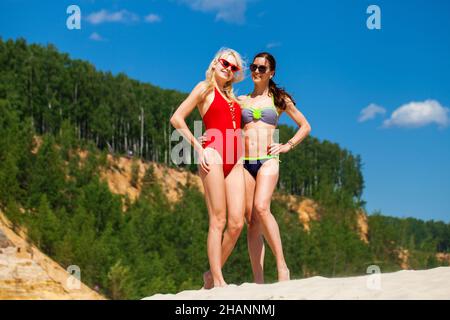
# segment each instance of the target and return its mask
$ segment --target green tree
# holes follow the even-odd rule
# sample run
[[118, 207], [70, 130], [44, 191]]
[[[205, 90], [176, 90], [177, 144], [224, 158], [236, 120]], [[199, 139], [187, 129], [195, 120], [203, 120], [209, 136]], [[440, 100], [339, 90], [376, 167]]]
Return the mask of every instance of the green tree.
[[51, 255], [55, 254], [55, 248], [58, 242], [61, 238], [61, 234], [60, 223], [58, 218], [52, 210], [45, 194], [44, 193], [41, 197], [35, 224], [33, 225], [36, 230], [37, 239], [36, 240], [38, 244], [43, 250]]
[[120, 260], [113, 265], [108, 273], [109, 287], [110, 294], [111, 298], [115, 300], [119, 300], [126, 299], [129, 295], [130, 290], [129, 277], [130, 269], [122, 264]]
[[35, 162], [32, 169], [29, 191], [30, 195], [29, 202], [30, 207], [37, 207], [42, 194], [46, 195], [51, 207], [55, 208], [64, 206], [65, 200], [65, 178], [66, 172], [60, 154], [55, 147], [54, 138], [48, 135], [43, 137], [43, 142], [37, 154]]

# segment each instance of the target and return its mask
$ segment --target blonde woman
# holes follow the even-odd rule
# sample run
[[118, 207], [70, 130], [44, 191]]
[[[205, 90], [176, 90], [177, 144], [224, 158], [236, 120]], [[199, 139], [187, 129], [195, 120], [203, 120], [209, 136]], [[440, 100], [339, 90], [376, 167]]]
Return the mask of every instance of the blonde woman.
[[[226, 286], [222, 273], [222, 266], [232, 252], [244, 225], [245, 193], [244, 173], [241, 158], [242, 154], [241, 141], [241, 109], [234, 96], [232, 84], [243, 80], [243, 62], [240, 55], [234, 50], [226, 48], [219, 50], [207, 69], [205, 81], [199, 82], [186, 99], [181, 104], [170, 119], [171, 124], [189, 141], [199, 155], [199, 173], [204, 187], [205, 197], [209, 218], [209, 226], [207, 242], [207, 251], [210, 268], [203, 276], [205, 288]], [[197, 106], [206, 129], [206, 139], [202, 145], [194, 136], [184, 121]]]
[[[303, 141], [310, 133], [311, 127], [308, 121], [296, 107], [293, 98], [284, 90], [276, 85], [273, 79], [276, 69], [276, 60], [270, 53], [263, 52], [256, 54], [250, 67], [251, 75], [254, 85], [254, 89], [252, 93], [246, 96], [241, 96], [237, 99], [241, 103], [244, 151], [243, 159], [245, 187], [245, 216], [248, 226], [247, 238], [249, 254], [255, 283], [264, 283], [264, 238], [266, 239], [276, 259], [278, 277], [278, 281], [285, 281], [290, 279], [290, 273], [283, 252], [281, 238], [278, 225], [270, 210], [271, 199], [279, 177], [279, 154], [288, 152]], [[284, 111], [292, 118], [300, 128], [293, 137], [284, 144], [275, 143], [274, 134], [277, 127], [279, 118]]]

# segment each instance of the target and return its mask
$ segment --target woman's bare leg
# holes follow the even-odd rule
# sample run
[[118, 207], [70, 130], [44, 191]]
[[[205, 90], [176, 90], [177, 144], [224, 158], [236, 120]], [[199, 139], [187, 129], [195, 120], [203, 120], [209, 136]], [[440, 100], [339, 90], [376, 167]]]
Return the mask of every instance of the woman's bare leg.
[[222, 268], [233, 250], [244, 226], [245, 202], [245, 186], [243, 172], [243, 164], [236, 164], [225, 180], [227, 208], [227, 224], [222, 244]]
[[256, 182], [252, 175], [248, 171], [244, 169], [245, 184], [246, 188], [245, 192], [246, 198], [246, 209], [247, 233], [247, 238], [248, 250], [255, 284], [256, 283], [264, 283], [264, 256], [265, 252], [264, 241], [263, 239], [261, 225], [256, 214], [253, 214], [253, 205]]
[[[236, 243], [243, 228], [244, 223], [245, 201], [245, 187], [243, 173], [243, 165], [239, 163], [234, 166], [232, 170], [228, 175], [225, 180], [227, 215], [227, 224], [222, 243], [221, 250], [221, 266], [223, 267], [235, 246]], [[204, 288], [211, 288], [212, 275], [211, 271], [204, 272]]]
[[256, 181], [256, 186], [254, 198], [254, 212], [258, 217], [261, 223], [264, 236], [268, 243], [276, 259], [278, 274], [278, 280], [281, 281], [289, 280], [289, 271], [286, 264], [283, 252], [280, 234], [278, 225], [270, 210], [271, 199], [278, 180], [279, 164], [277, 159], [270, 159], [263, 164], [258, 173]]
[[210, 171], [207, 173], [200, 168], [199, 170], [199, 174], [202, 180], [205, 192], [205, 196], [209, 217], [209, 226], [207, 242], [207, 250], [211, 273], [214, 287], [225, 286], [226, 284], [222, 274], [221, 265], [222, 267], [221, 249], [222, 237], [226, 222], [226, 202], [225, 181], [222, 166], [220, 163], [220, 155], [214, 150], [211, 154], [215, 153], [214, 155], [215, 159], [209, 165]]

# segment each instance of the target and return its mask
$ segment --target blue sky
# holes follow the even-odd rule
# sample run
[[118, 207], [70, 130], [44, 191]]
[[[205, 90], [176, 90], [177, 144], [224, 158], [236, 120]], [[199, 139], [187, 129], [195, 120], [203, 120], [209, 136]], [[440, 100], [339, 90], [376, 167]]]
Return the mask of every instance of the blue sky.
[[[382, 1], [347, 0], [337, 1], [201, 0], [133, 0], [123, 1], [77, 0], [73, 1], [57, 0], [49, 1], [1, 0], [0, 5], [0, 36], [4, 39], [22, 37], [33, 43], [53, 43], [60, 51], [67, 52], [73, 57], [88, 60], [101, 70], [110, 70], [115, 73], [124, 72], [131, 77], [163, 87], [187, 92], [204, 77], [204, 71], [215, 52], [222, 46], [233, 47], [249, 60], [257, 52], [268, 49], [279, 60], [276, 81], [293, 94], [300, 108], [312, 125], [312, 135], [335, 142], [361, 156], [364, 164], [363, 171], [366, 185], [363, 197], [367, 202], [368, 213], [379, 210], [388, 215], [450, 221], [450, 6], [450, 0], [420, 1], [410, 0]], [[367, 7], [375, 3], [381, 10], [381, 30], [370, 30], [366, 27]], [[68, 30], [66, 9], [73, 3], [81, 8], [81, 30]], [[248, 78], [236, 86], [242, 94], [252, 90], [252, 81]], [[283, 116], [282, 123], [294, 124], [288, 117]]]

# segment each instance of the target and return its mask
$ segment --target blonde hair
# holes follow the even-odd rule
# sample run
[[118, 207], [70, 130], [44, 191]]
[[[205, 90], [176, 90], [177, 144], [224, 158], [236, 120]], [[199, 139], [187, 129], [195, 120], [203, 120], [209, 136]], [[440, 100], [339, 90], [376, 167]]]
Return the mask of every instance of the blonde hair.
[[214, 59], [210, 63], [208, 68], [206, 72], [206, 77], [205, 81], [207, 85], [205, 93], [210, 91], [214, 86], [215, 81], [214, 80], [214, 69], [215, 65], [219, 60], [220, 57], [226, 54], [232, 55], [236, 59], [237, 65], [240, 69], [240, 70], [234, 73], [232, 80], [227, 82], [224, 87], [225, 92], [229, 98], [236, 99], [233, 90], [232, 84], [242, 81], [244, 78], [244, 71], [245, 67], [244, 65], [244, 61], [241, 56], [238, 52], [232, 49], [228, 48], [221, 48], [215, 55]]

